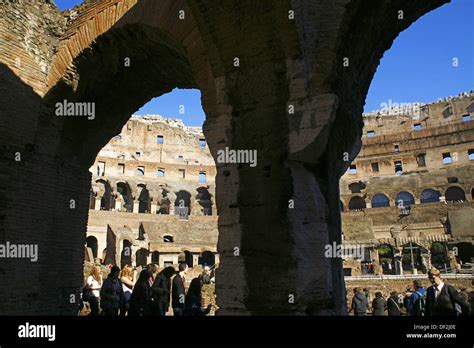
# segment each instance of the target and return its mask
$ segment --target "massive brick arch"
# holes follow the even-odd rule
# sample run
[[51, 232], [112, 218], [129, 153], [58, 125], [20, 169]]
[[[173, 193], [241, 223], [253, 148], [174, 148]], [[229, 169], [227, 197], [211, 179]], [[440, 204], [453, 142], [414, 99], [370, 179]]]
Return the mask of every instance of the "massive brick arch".
[[[90, 175], [87, 170], [97, 152], [121, 127], [133, 111], [149, 99], [177, 87], [196, 87], [201, 90], [206, 119], [204, 129], [213, 157], [223, 147], [258, 150], [258, 167], [217, 163], [216, 196], [219, 218], [219, 250], [221, 263], [217, 279], [218, 303], [223, 314], [345, 314], [345, 303], [341, 261], [324, 258], [324, 244], [340, 240], [338, 180], [348, 162], [343, 160], [346, 151], [352, 159], [356, 155], [362, 127], [361, 112], [367, 90], [382, 54], [401, 31], [426, 12], [443, 4], [444, 0], [420, 1], [247, 1], [237, 2], [122, 0], [90, 2], [66, 28], [55, 7], [38, 0], [2, 6], [0, 28], [1, 94], [3, 98], [1, 120], [5, 127], [0, 140], [3, 184], [0, 189], [2, 200], [1, 231], [4, 240], [39, 244], [41, 262], [31, 265], [23, 260], [2, 260], [1, 273], [13, 283], [22, 285], [13, 290], [4, 282], [0, 287], [2, 313], [75, 313], [69, 295], [77, 294], [82, 281], [81, 275], [89, 199]], [[92, 121], [54, 116], [54, 103], [63, 100], [96, 102], [96, 118]], [[31, 17], [41, 10], [45, 21], [35, 22], [36, 30], [30, 33]], [[24, 21], [16, 20], [14, 10], [22, 14]], [[28, 32], [36, 46], [23, 39]], [[125, 56], [130, 58], [131, 67], [123, 66]], [[178, 20], [179, 10], [184, 10], [185, 20]], [[288, 19], [289, 10], [295, 10], [295, 19]], [[343, 58], [349, 58], [349, 67], [343, 67]], [[21, 153], [22, 161], [15, 161], [15, 153]], [[9, 28], [10, 20], [16, 21], [13, 30]], [[14, 195], [11, 187], [20, 182]], [[398, 19], [399, 10], [403, 10], [403, 20]], [[24, 58], [19, 65], [15, 54]], [[239, 58], [240, 67], [234, 65], [235, 58]]]

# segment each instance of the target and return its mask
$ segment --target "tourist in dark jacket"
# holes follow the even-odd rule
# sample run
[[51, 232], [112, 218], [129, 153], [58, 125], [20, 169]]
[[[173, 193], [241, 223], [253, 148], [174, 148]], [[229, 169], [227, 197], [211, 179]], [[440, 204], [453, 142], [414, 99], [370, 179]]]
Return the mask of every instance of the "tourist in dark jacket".
[[452, 286], [443, 282], [441, 279], [441, 274], [439, 270], [433, 267], [428, 273], [428, 278], [433, 285], [427, 290], [425, 315], [430, 316], [450, 316], [461, 315], [465, 316], [469, 315], [470, 310], [469, 305], [464, 299], [462, 295]]
[[146, 316], [151, 314], [151, 300], [150, 287], [149, 282], [152, 275], [150, 271], [145, 269], [140, 272], [139, 277], [134, 287], [130, 300], [130, 307], [128, 312], [130, 316]]
[[399, 316], [401, 315], [401, 311], [398, 303], [399, 297], [397, 292], [393, 291], [390, 295], [391, 295], [387, 300], [386, 306], [387, 310], [389, 316]]
[[373, 315], [376, 316], [384, 316], [385, 314], [386, 302], [381, 292], [375, 292], [375, 297], [372, 303], [372, 307]]
[[187, 263], [180, 263], [178, 267], [179, 267], [179, 273], [173, 278], [172, 285], [172, 298], [173, 316], [182, 316], [185, 305], [185, 276], [187, 269]]
[[354, 296], [352, 300], [352, 304], [349, 313], [353, 311], [355, 316], [366, 316], [367, 314], [368, 306], [368, 302], [367, 298], [360, 288], [358, 288], [358, 287], [354, 289]]
[[123, 300], [123, 293], [122, 284], [118, 278], [120, 273], [120, 268], [116, 266], [113, 266], [110, 273], [108, 277], [105, 281], [102, 287], [100, 292], [101, 300], [100, 304], [103, 311], [105, 315], [117, 316], [120, 307]]
[[175, 273], [174, 267], [170, 266], [162, 270], [157, 276], [151, 288], [152, 298], [153, 299], [152, 312], [153, 315], [165, 316], [168, 310], [170, 302], [171, 286], [171, 278]]
[[200, 278], [194, 278], [191, 282], [190, 286], [187, 293], [185, 303], [184, 315], [189, 316], [205, 316], [210, 312], [211, 308], [211, 303], [206, 307], [202, 307], [202, 298], [201, 294], [202, 284]]
[[413, 282], [414, 291], [411, 295], [407, 304], [407, 314], [411, 316], [423, 316], [426, 309], [422, 306], [424, 301], [422, 300], [426, 298], [426, 290], [423, 288], [421, 280], [418, 279]]

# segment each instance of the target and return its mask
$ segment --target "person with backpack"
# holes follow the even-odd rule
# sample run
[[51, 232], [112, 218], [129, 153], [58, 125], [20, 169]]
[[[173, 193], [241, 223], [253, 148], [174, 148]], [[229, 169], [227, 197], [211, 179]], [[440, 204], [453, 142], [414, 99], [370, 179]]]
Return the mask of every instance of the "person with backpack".
[[432, 267], [428, 273], [428, 278], [432, 284], [432, 286], [428, 288], [426, 298], [426, 307], [425, 314], [428, 316], [453, 316], [460, 315], [465, 316], [469, 315], [470, 310], [469, 305], [458, 291], [452, 286], [443, 282], [441, 278], [441, 274], [439, 270]]
[[386, 307], [388, 314], [388, 316], [400, 316], [401, 314], [401, 310], [398, 303], [398, 292], [394, 291], [390, 293], [390, 297], [387, 299], [387, 303]]
[[362, 290], [358, 287], [354, 288], [354, 296], [352, 300], [352, 304], [349, 313], [353, 311], [355, 316], [367, 316], [368, 305], [368, 301], [366, 296]]
[[421, 280], [417, 279], [413, 281], [414, 291], [409, 298], [407, 305], [407, 314], [411, 316], [425, 316], [426, 298], [426, 290], [423, 288]]
[[386, 302], [381, 292], [375, 292], [375, 297], [372, 303], [372, 311], [374, 316], [384, 316], [385, 314]]
[[107, 279], [105, 280], [100, 292], [101, 302], [101, 307], [105, 315], [110, 316], [117, 316], [122, 303], [123, 303], [123, 290], [121, 281], [119, 280], [120, 268], [114, 265]]

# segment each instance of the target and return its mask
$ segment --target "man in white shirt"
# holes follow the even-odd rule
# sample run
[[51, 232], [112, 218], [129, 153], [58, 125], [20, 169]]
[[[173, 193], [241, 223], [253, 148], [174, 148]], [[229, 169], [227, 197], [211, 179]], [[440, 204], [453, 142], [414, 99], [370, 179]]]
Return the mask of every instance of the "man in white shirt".
[[426, 302], [426, 316], [433, 316], [441, 315], [446, 316], [456, 316], [459, 311], [461, 315], [469, 315], [470, 310], [469, 305], [462, 296], [453, 286], [444, 283], [441, 279], [441, 274], [439, 270], [435, 268], [431, 268], [428, 273], [428, 278], [433, 285], [428, 288]]

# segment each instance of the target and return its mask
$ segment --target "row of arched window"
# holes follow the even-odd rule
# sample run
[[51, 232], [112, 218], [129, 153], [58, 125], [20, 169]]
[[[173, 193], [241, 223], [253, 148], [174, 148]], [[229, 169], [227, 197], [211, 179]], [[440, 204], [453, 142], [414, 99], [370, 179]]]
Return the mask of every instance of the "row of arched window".
[[[466, 196], [464, 190], [456, 186], [452, 186], [447, 189], [445, 193], [445, 198], [446, 202], [453, 202], [466, 201]], [[440, 201], [440, 194], [438, 191], [431, 189], [426, 189], [421, 192], [420, 199], [420, 203], [432, 203]], [[382, 193], [376, 193], [371, 200], [371, 208], [381, 208], [390, 206], [390, 200], [388, 196]], [[395, 198], [395, 204], [398, 205], [402, 202], [404, 206], [410, 206], [415, 204], [415, 197], [410, 193], [406, 191], [400, 191]], [[355, 196], [349, 200], [349, 210], [358, 210], [366, 208], [366, 203], [363, 197]], [[343, 210], [342, 201], [341, 203], [341, 210]]]

